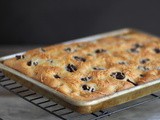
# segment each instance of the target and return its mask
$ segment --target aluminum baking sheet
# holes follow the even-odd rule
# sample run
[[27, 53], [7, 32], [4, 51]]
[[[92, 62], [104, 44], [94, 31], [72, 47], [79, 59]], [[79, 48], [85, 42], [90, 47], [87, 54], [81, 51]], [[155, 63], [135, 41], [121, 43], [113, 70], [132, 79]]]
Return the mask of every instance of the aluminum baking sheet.
[[[52, 88], [49, 87], [44, 84], [37, 81], [15, 70], [4, 65], [2, 62], [7, 59], [15, 57], [15, 55], [18, 55], [26, 53], [24, 52], [20, 52], [22, 53], [18, 53], [6, 56], [0, 58], [0, 68], [1, 70], [9, 73], [12, 75], [18, 76], [19, 77], [23, 80], [34, 85], [39, 87], [42, 91], [44, 90], [50, 93], [54, 96], [52, 97], [58, 97], [58, 100], [62, 100], [67, 104], [82, 108], [90, 107], [91, 110], [85, 112], [85, 110], [83, 111], [75, 110], [82, 113], [88, 113], [92, 112], [109, 107], [126, 102], [152, 93], [157, 91], [160, 90], [160, 79], [155, 80], [141, 85], [137, 86], [121, 91], [115, 93], [111, 95], [109, 95], [99, 98], [93, 100], [85, 101], [78, 101], [73, 99], [69, 97], [64, 95], [64, 94], [57, 91]], [[83, 38], [73, 40], [66, 42], [62, 43], [65, 44], [69, 44], [74, 42], [78, 42], [93, 41], [104, 37], [111, 36], [119, 35], [129, 33], [132, 31], [137, 31], [133, 29], [124, 28], [126, 29], [122, 29], [114, 31], [96, 35], [91, 36]], [[117, 102], [117, 99], [123, 99], [119, 102]], [[127, 99], [123, 98], [125, 97], [129, 98]], [[94, 108], [92, 111], [92, 107]], [[150, 88], [150, 90], [147, 89]], [[140, 93], [139, 95], [137, 94]], [[109, 104], [111, 105], [106, 105]], [[114, 102], [115, 100], [115, 104]], [[101, 107], [98, 107], [99, 106]]]

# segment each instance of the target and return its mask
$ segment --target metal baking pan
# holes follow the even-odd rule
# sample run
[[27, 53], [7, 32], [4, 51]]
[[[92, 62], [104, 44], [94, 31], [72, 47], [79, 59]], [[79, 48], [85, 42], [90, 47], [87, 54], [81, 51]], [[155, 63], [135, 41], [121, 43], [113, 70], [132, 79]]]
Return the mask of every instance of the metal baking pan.
[[[111, 95], [106, 96], [92, 100], [88, 101], [78, 101], [71, 98], [49, 87], [44, 84], [37, 81], [13, 69], [8, 67], [3, 64], [3, 61], [10, 58], [15, 57], [15, 55], [18, 55], [26, 53], [24, 52], [20, 53], [18, 53], [3, 57], [0, 58], [0, 69], [3, 71], [4, 75], [14, 80], [31, 89], [38, 93], [39, 93], [56, 102], [64, 106], [80, 113], [90, 113], [106, 108], [114, 106], [120, 104], [139, 98], [157, 91], [160, 90], [160, 79], [159, 79], [137, 86], [121, 91], [115, 93]], [[111, 32], [109, 32], [88, 37], [83, 38], [74, 40], [68, 42], [62, 43], [65, 44], [69, 44], [75, 42], [91, 41], [99, 39], [104, 37], [111, 36], [119, 35], [124, 34], [128, 34], [134, 31], [135, 32], [140, 32], [133, 29], [132, 29], [124, 28], [126, 29], [122, 29]]]

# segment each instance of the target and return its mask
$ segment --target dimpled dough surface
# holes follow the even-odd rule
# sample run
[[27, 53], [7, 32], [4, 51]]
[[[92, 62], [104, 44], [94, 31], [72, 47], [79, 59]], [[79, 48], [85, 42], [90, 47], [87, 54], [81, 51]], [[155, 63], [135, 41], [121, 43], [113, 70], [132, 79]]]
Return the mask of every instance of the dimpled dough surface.
[[160, 39], [156, 37], [151, 36], [140, 33], [136, 33], [132, 33], [124, 34], [115, 36], [107, 37], [94, 41], [90, 42], [81, 42], [69, 44], [59, 44], [42, 48], [35, 49], [28, 51], [22, 55], [17, 55], [13, 58], [4, 61], [3, 63], [7, 66], [12, 68], [42, 83], [62, 93], [71, 98], [79, 100], [92, 100], [101, 97], [109, 95], [122, 90], [126, 89], [160, 78]]

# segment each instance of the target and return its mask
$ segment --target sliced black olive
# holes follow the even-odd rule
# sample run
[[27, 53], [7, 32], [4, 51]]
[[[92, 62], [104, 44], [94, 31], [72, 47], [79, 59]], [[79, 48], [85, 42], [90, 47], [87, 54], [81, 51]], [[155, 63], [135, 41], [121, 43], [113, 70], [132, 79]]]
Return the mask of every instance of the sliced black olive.
[[22, 59], [26, 58], [25, 57], [24, 55], [17, 55], [15, 56], [17, 60]]
[[33, 66], [31, 65], [37, 66], [38, 64], [38, 62], [36, 61], [32, 61], [34, 62], [30, 61], [28, 62], [27, 63], [28, 66]]
[[64, 50], [67, 52], [71, 52], [71, 48], [65, 48]]
[[56, 74], [56, 75], [53, 76], [58, 79], [60, 78], [60, 76]]
[[82, 86], [83, 90], [89, 90], [89, 86], [85, 85]]
[[121, 80], [125, 78], [125, 74], [121, 72], [114, 72], [109, 76], [113, 76], [111, 77]]
[[148, 67], [144, 66], [138, 66], [138, 69], [143, 71], [147, 71], [150, 70]]
[[37, 66], [39, 64], [37, 63], [39, 62], [35, 61], [34, 60], [33, 65]]
[[119, 61], [118, 64], [125, 65], [128, 63], [125, 61]]
[[93, 70], [106, 70], [103, 68], [97, 67], [93, 67]]
[[63, 50], [69, 53], [76, 52], [77, 50], [69, 48], [66, 48]]
[[145, 75], [144, 74], [140, 74], [140, 77], [145, 77]]
[[66, 68], [67, 71], [72, 72], [76, 71], [77, 69], [77, 67], [72, 64], [68, 64]]
[[31, 66], [32, 65], [32, 61], [30, 61], [26, 63], [28, 64], [26, 65]]
[[132, 48], [130, 48], [129, 52], [135, 53], [139, 53], [139, 48], [142, 48], [144, 46], [138, 43], [137, 43], [133, 45], [135, 46]]
[[94, 51], [96, 52], [94, 53], [105, 53], [107, 51], [103, 49], [98, 49]]
[[90, 88], [90, 92], [94, 92], [95, 90], [95, 88]]
[[124, 79], [125, 78], [125, 74], [120, 72], [117, 72], [116, 79]]
[[95, 90], [96, 89], [87, 85], [82, 85], [83, 90], [85, 90], [89, 92], [94, 92]]
[[15, 56], [17, 60], [21, 59], [21, 55], [17, 55]]
[[160, 48], [156, 48], [154, 49], [155, 53], [160, 53]]
[[147, 58], [145, 59], [140, 60], [140, 63], [143, 64], [147, 63], [147, 62], [151, 60]]
[[133, 45], [135, 46], [133, 47], [138, 48], [142, 48], [144, 46], [138, 43], [137, 43]]
[[85, 62], [87, 60], [85, 58], [77, 56], [74, 56], [74, 58], [75, 60]]
[[88, 77], [81, 78], [82, 81], [89, 81], [93, 78], [91, 77], [92, 76]]
[[131, 47], [130, 52], [134, 53], [138, 53], [140, 51], [136, 48], [132, 48]]

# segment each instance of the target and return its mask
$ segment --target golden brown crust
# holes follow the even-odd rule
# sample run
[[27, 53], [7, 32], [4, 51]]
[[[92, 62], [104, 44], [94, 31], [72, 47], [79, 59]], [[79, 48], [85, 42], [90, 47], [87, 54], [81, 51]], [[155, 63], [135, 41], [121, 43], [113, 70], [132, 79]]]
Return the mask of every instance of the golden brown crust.
[[103, 38], [99, 40], [91, 42], [74, 43], [70, 44], [60, 44], [47, 47], [43, 48], [34, 49], [27, 52], [22, 56], [16, 56], [15, 58], [9, 59], [4, 61], [4, 64], [32, 78], [37, 80], [54, 89], [61, 92], [66, 95], [74, 99], [83, 100], [90, 100], [94, 99], [115, 93], [115, 92], [130, 88], [156, 79], [160, 77], [160, 39], [158, 38], [140, 33], [131, 33], [122, 35]]

